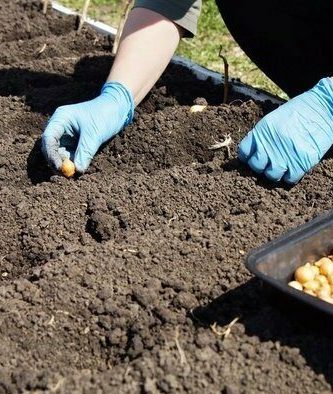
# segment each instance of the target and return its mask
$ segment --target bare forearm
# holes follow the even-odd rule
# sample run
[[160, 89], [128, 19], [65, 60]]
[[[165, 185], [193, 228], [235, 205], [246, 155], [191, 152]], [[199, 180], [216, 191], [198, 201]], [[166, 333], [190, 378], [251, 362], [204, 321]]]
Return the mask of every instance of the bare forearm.
[[132, 92], [136, 106], [145, 97], [167, 66], [177, 47], [182, 34], [181, 29], [171, 21], [159, 14], [144, 8], [135, 8], [130, 13], [124, 29], [117, 55], [107, 81], [116, 81], [122, 83]]

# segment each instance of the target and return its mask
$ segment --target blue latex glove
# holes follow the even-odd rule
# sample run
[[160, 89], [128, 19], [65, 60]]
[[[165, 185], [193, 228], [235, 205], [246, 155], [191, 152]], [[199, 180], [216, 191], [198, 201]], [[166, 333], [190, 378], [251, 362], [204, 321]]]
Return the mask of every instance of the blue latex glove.
[[93, 100], [77, 104], [62, 106], [58, 108], [50, 119], [48, 124], [42, 136], [42, 150], [48, 161], [55, 169], [60, 170], [64, 158], [71, 158], [74, 162], [77, 171], [83, 173], [88, 167], [92, 159], [101, 145], [115, 135], [125, 126], [129, 124], [132, 120], [134, 112], [134, 105], [132, 96], [126, 87], [119, 83], [115, 82], [109, 82], [104, 85], [99, 96]]
[[247, 163], [256, 173], [264, 173], [270, 180], [277, 181], [282, 179], [286, 182], [292, 184], [296, 183], [313, 167], [321, 160], [333, 143], [333, 81], [329, 78], [324, 78], [310, 90], [292, 99], [260, 120], [257, 124], [239, 144], [239, 159]]

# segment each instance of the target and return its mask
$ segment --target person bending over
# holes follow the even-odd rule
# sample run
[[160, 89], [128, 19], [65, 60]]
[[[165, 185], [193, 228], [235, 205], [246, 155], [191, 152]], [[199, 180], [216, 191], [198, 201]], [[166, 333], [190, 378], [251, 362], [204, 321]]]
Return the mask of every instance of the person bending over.
[[[238, 158], [258, 173], [263, 173], [272, 181], [284, 181], [291, 184], [297, 183], [309, 170], [319, 162], [333, 143], [333, 51], [331, 29], [333, 0], [321, 0], [305, 2], [301, 0], [217, 0], [217, 5], [228, 28], [240, 46], [259, 68], [292, 98], [287, 102], [261, 119], [240, 143], [238, 149]], [[74, 161], [77, 171], [84, 173], [100, 146], [111, 138], [132, 121], [135, 108], [147, 94], [164, 71], [175, 51], [181, 38], [195, 35], [201, 4], [201, 0], [137, 0], [126, 22], [118, 52], [106, 82], [97, 98], [87, 102], [59, 107], [52, 116], [42, 136], [42, 149], [49, 163], [58, 170], [68, 153], [63, 145], [63, 140], [72, 140], [75, 145]]]

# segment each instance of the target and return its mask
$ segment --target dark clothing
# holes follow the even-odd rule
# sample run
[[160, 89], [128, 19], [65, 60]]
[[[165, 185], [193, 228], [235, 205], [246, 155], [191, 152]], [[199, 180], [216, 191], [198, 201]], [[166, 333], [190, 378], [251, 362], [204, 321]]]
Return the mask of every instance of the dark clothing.
[[146, 8], [150, 10], [158, 13], [171, 20], [184, 29], [184, 37], [192, 37], [196, 34], [197, 30], [198, 19], [201, 11], [202, 0], [136, 0], [134, 3], [134, 8], [137, 7]]
[[[226, 24], [231, 33], [240, 46], [251, 59], [266, 75], [291, 96], [297, 95], [312, 87], [323, 77], [333, 76], [333, 37], [332, 32], [333, 22], [333, 0], [216, 0], [217, 5]], [[147, 8], [160, 13], [185, 29], [185, 35], [189, 36], [195, 34], [198, 16], [200, 12], [201, 0], [136, 0], [135, 6]]]
[[333, 76], [333, 37], [332, 32], [333, 0], [318, 0], [314, 1], [294, 0], [272, 0], [268, 1], [260, 0], [217, 0], [216, 2], [223, 18], [232, 35], [243, 50], [260, 69], [289, 95], [294, 96], [307, 90], [317, 83], [323, 77]]

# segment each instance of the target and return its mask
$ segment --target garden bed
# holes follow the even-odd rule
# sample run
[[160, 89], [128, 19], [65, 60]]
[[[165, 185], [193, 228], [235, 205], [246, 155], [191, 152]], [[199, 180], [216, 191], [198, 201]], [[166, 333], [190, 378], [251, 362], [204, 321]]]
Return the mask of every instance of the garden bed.
[[[94, 98], [105, 78], [112, 61], [108, 39], [85, 27], [79, 36], [74, 32], [75, 18], [53, 14], [41, 15], [38, 1], [3, 0], [0, 5], [0, 226], [1, 273], [0, 299], [0, 393], [28, 392], [147, 392], [235, 393], [242, 392], [330, 392], [333, 379], [333, 347], [331, 338], [301, 325], [268, 302], [258, 281], [250, 277], [243, 264], [244, 256], [249, 250], [331, 208], [333, 163], [329, 157], [294, 188], [287, 189], [282, 185], [275, 186], [256, 176], [236, 159], [236, 145], [267, 109], [240, 96], [230, 96], [230, 105], [220, 105], [222, 88], [207, 81], [196, 81], [195, 77], [179, 66], [171, 65], [143, 104], [137, 110], [134, 123], [100, 152], [85, 175], [70, 181], [48, 170], [40, 151], [40, 136], [48, 116], [60, 105]], [[223, 140], [229, 133], [234, 141], [229, 157], [226, 150], [213, 151], [208, 149], [214, 142]], [[199, 97], [204, 97], [210, 105], [204, 113], [189, 114], [189, 107]], [[238, 318], [229, 336], [218, 335], [223, 326]]]

